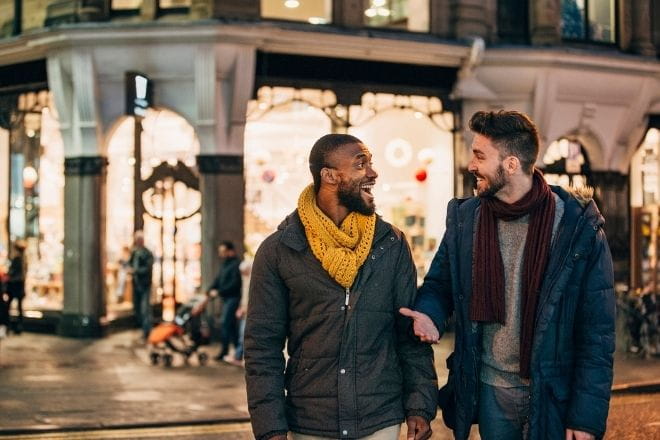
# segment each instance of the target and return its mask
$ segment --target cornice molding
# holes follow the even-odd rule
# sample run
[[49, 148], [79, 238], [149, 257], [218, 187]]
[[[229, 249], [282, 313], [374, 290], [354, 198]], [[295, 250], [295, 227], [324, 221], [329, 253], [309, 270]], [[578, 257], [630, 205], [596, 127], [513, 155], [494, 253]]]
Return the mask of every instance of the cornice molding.
[[469, 54], [469, 44], [443, 42], [430, 36], [419, 37], [412, 34], [406, 38], [395, 38], [391, 35], [374, 32], [341, 32], [334, 28], [287, 29], [268, 22], [245, 24], [234, 24], [195, 22], [196, 23], [164, 24], [120, 25], [109, 23], [90, 23], [64, 26], [0, 41], [0, 66], [38, 58], [43, 58], [56, 49], [86, 46], [157, 44], [194, 44], [205, 43], [246, 45], [261, 50], [277, 53], [332, 57], [442, 66], [458, 67]]

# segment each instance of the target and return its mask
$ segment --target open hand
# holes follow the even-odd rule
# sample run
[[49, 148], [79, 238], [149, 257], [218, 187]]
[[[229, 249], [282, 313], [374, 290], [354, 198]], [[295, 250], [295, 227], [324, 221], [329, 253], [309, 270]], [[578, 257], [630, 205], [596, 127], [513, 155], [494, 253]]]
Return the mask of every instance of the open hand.
[[439, 332], [432, 320], [426, 314], [412, 310], [408, 308], [400, 308], [399, 311], [402, 315], [413, 319], [413, 329], [416, 336], [420, 338], [421, 341], [431, 343], [437, 343], [440, 338]]

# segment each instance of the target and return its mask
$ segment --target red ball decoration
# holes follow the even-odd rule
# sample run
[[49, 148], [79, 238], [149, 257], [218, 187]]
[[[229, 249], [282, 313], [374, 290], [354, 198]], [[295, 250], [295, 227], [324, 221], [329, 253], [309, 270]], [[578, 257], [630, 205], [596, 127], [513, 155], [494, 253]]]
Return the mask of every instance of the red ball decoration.
[[268, 183], [272, 183], [275, 179], [276, 175], [275, 171], [268, 169], [263, 172], [261, 177], [264, 182]]
[[421, 168], [417, 170], [415, 174], [415, 179], [419, 182], [424, 182], [427, 178], [428, 177], [426, 169], [422, 168]]

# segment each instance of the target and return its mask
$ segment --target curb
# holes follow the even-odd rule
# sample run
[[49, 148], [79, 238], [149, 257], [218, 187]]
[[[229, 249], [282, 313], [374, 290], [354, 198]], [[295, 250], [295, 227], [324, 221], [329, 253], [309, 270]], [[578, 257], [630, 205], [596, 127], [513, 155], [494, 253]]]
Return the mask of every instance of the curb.
[[656, 381], [647, 381], [641, 382], [628, 383], [613, 385], [611, 389], [613, 394], [625, 394], [648, 393], [656, 393], [660, 392], [660, 382]]
[[115, 424], [78, 425], [70, 426], [41, 428], [39, 427], [11, 428], [5, 429], [0, 427], [0, 436], [17, 435], [44, 434], [55, 433], [106, 430], [138, 429], [172, 427], [210, 425], [222, 425], [238, 423], [250, 423], [250, 417], [241, 417], [221, 419], [189, 420], [174, 421]]

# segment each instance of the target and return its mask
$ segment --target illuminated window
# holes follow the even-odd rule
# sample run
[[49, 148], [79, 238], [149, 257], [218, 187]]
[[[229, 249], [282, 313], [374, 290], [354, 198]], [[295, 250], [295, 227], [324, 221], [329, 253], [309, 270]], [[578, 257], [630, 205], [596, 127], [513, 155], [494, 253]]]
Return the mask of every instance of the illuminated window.
[[561, 28], [563, 38], [570, 40], [578, 40], [605, 43], [615, 43], [616, 39], [616, 4], [615, 0], [561, 0]]
[[590, 165], [585, 151], [580, 143], [563, 138], [550, 144], [543, 158], [544, 167], [543, 171], [546, 180], [549, 184], [561, 186], [565, 188], [574, 187], [582, 187], [590, 185]]
[[332, 0], [261, 0], [261, 16], [264, 18], [269, 18], [293, 21], [300, 21], [315, 24], [327, 24], [331, 22], [332, 16]]
[[364, 22], [366, 26], [398, 29], [419, 32], [429, 32], [429, 0], [364, 0]]
[[142, 4], [142, 0], [111, 0], [111, 7], [112, 11], [124, 11], [129, 10], [138, 11]]

